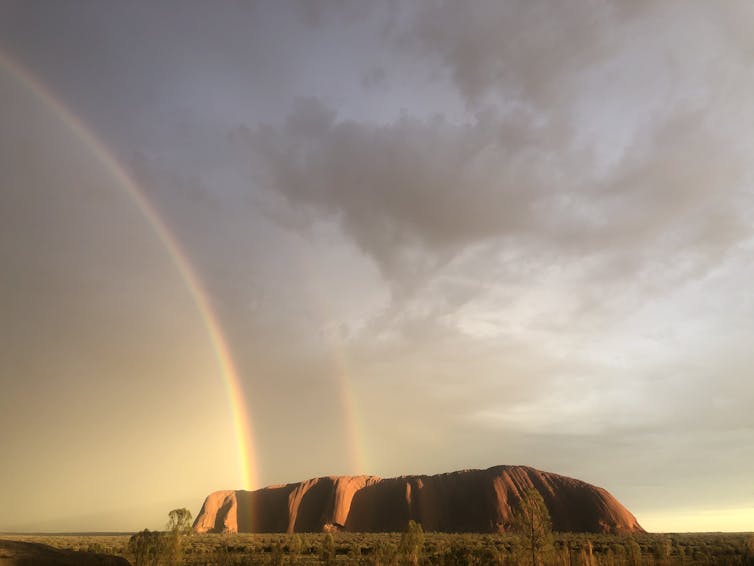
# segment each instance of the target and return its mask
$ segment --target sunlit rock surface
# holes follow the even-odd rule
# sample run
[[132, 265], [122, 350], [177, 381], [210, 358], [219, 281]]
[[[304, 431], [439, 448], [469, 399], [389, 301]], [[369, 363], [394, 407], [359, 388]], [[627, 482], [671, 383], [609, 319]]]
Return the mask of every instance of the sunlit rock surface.
[[345, 476], [315, 478], [300, 483], [272, 486], [253, 491], [219, 491], [208, 495], [194, 524], [196, 532], [314, 532], [341, 530], [356, 532], [395, 532], [404, 530], [410, 519], [421, 523], [425, 531], [454, 532], [501, 532], [507, 529], [520, 499], [527, 489], [536, 488], [541, 494], [550, 512], [554, 531], [613, 533], [644, 532], [635, 517], [607, 491], [579, 480], [522, 466], [497, 466], [486, 470], [466, 470], [430, 476], [422, 475], [383, 479], [373, 476]]

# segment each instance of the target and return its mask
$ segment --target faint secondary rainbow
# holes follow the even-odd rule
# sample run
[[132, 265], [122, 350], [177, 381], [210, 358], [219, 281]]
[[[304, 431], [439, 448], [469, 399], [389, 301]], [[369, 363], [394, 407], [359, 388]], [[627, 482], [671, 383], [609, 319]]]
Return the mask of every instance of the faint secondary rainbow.
[[346, 434], [349, 450], [352, 473], [359, 475], [369, 473], [368, 464], [364, 451], [364, 442], [358, 417], [356, 402], [351, 383], [351, 372], [342, 338], [336, 330], [331, 338], [331, 345], [332, 361], [337, 377], [346, 426]]
[[69, 109], [56, 99], [42, 83], [23, 67], [12, 60], [0, 48], [0, 64], [18, 81], [57, 116], [92, 153], [106, 169], [122, 186], [146, 220], [164, 247], [180, 275], [196, 306], [205, 327], [224, 382], [231, 409], [237, 444], [240, 478], [244, 489], [258, 488], [258, 473], [251, 423], [246, 407], [241, 383], [224, 334], [201, 282], [184, 251], [170, 230], [146, 197], [143, 191], [132, 179], [109, 150]]
[[[365, 445], [361, 426], [358, 416], [356, 398], [353, 391], [350, 366], [347, 355], [347, 350], [340, 333], [337, 329], [332, 332], [326, 332], [325, 339], [328, 343], [331, 363], [334, 371], [343, 414], [350, 473], [360, 475], [369, 473], [368, 464], [364, 449]], [[308, 288], [311, 305], [315, 310], [319, 322], [324, 326], [334, 322], [329, 315], [323, 292], [315, 274], [306, 258], [302, 258], [301, 267], [305, 272], [304, 281], [308, 283]]]

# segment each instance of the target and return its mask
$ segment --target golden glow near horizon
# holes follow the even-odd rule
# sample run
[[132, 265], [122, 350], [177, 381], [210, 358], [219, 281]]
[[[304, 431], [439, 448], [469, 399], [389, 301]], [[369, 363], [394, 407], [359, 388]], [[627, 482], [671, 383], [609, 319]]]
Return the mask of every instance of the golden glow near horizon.
[[693, 532], [754, 532], [754, 506], [738, 508], [704, 509], [691, 509], [685, 508], [670, 510], [650, 511], [637, 514], [637, 518], [644, 529], [650, 532], [672, 533]]

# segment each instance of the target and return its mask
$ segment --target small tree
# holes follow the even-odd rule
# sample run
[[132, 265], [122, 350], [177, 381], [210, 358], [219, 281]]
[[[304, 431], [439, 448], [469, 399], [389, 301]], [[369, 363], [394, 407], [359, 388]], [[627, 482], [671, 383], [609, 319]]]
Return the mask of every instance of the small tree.
[[743, 562], [747, 565], [754, 565], [754, 534], [748, 537], [745, 543], [745, 562]]
[[298, 534], [293, 534], [290, 538], [288, 545], [288, 550], [291, 564], [297, 564], [303, 549], [303, 542], [301, 536]]
[[519, 503], [519, 508], [513, 516], [512, 530], [521, 536], [524, 548], [530, 557], [533, 566], [540, 564], [540, 557], [551, 549], [552, 543], [552, 528], [549, 512], [540, 493], [532, 488], [525, 492]]
[[191, 533], [192, 525], [192, 514], [188, 509], [184, 508], [171, 510], [169, 513], [169, 520], [167, 524], [167, 531], [165, 537], [165, 557], [167, 565], [178, 565], [182, 563], [183, 545], [183, 538], [187, 535]]
[[163, 548], [163, 541], [161, 535], [158, 531], [150, 531], [144, 528], [144, 530], [130, 537], [128, 544], [128, 550], [133, 554], [135, 562], [135, 566], [154, 566], [158, 564]]
[[273, 544], [270, 560], [270, 566], [282, 566], [284, 562], [284, 549], [282, 541], [278, 540]]
[[405, 532], [402, 535], [399, 548], [404, 563], [414, 566], [418, 564], [421, 553], [424, 543], [424, 534], [422, 525], [410, 519]]
[[377, 544], [370, 562], [371, 566], [393, 566], [397, 560], [397, 549], [393, 543], [380, 540]]
[[658, 563], [661, 564], [666, 564], [669, 560], [672, 553], [672, 541], [666, 537], [662, 537], [655, 540], [654, 549], [654, 553]]
[[320, 551], [320, 558], [322, 563], [329, 566], [335, 564], [336, 560], [336, 551], [334, 539], [332, 533], [326, 533], [322, 541]]
[[192, 514], [188, 509], [184, 508], [176, 509], [169, 512], [169, 520], [167, 526], [167, 530], [172, 533], [176, 533], [184, 535], [190, 533], [192, 528]]
[[642, 562], [642, 552], [641, 547], [637, 541], [632, 538], [628, 540], [628, 552], [629, 562], [630, 566], [640, 566]]

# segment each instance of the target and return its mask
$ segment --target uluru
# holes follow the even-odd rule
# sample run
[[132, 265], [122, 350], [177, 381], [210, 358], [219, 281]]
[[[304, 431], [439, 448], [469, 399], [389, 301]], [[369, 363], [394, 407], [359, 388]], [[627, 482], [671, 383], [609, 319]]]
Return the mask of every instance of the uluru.
[[536, 489], [542, 496], [551, 516], [553, 530], [567, 532], [611, 533], [618, 534], [644, 532], [632, 513], [606, 490], [580, 480], [524, 466], [502, 466], [481, 470], [466, 470], [434, 475], [411, 475], [384, 479], [374, 476], [333, 476], [310, 479], [302, 482], [271, 486], [252, 491], [238, 490], [217, 491], [207, 497], [193, 525], [195, 532], [255, 533], [344, 531], [359, 532], [402, 532], [410, 520], [420, 523], [425, 531], [493, 533], [506, 531], [523, 495], [530, 489]]

